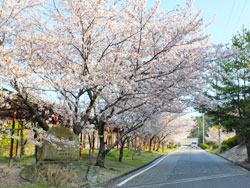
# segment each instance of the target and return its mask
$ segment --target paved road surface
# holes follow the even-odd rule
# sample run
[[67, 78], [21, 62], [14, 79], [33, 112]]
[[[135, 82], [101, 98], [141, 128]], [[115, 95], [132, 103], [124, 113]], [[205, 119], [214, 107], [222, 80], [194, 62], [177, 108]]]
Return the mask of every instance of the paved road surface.
[[152, 164], [140, 170], [118, 180], [108, 187], [131, 187], [141, 188], [139, 187], [148, 188], [250, 188], [250, 172], [230, 162], [210, 153], [204, 151], [200, 149], [196, 149], [188, 147], [182, 147], [175, 152], [167, 156], [156, 161]]

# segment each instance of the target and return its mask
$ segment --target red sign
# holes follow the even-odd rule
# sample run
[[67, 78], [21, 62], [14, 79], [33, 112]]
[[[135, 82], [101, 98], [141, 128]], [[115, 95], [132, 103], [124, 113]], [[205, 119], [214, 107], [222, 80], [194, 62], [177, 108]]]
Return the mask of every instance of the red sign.
[[7, 120], [7, 124], [10, 124], [10, 120]]

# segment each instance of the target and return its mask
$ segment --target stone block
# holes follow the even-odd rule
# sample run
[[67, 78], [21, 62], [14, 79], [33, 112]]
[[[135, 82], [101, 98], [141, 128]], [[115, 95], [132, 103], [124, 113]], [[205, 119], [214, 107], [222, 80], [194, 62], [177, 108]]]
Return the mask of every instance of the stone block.
[[[78, 136], [71, 132], [67, 129], [63, 127], [53, 127], [52, 129], [51, 127], [47, 133], [52, 135], [59, 139], [63, 139], [69, 141], [73, 141], [75, 142], [74, 147], [69, 147], [65, 145], [60, 142], [54, 142], [52, 145], [51, 143], [45, 140], [42, 145], [41, 147], [38, 147], [37, 154], [37, 159], [40, 161], [74, 161], [79, 160], [80, 157], [79, 152], [80, 150], [79, 145], [79, 141]], [[54, 144], [56, 144], [56, 147], [53, 145]]]

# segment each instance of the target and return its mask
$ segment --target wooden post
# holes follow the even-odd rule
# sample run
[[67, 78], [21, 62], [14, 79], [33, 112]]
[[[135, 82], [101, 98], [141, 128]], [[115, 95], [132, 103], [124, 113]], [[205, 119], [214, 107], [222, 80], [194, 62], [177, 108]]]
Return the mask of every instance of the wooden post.
[[[80, 144], [82, 147], [82, 132], [80, 135]], [[81, 160], [82, 152], [82, 148], [80, 146], [80, 158]]]
[[[9, 167], [11, 164], [11, 163], [13, 156], [13, 150], [14, 140], [11, 136], [11, 142], [10, 150], [10, 154], [8, 164]], [[12, 137], [14, 134], [15, 125], [16, 113], [16, 106], [14, 106], [13, 118], [12, 125], [12, 129], [13, 129], [11, 133], [11, 135]]]
[[[117, 128], [117, 141], [119, 138], [119, 128]], [[117, 152], [119, 149], [119, 143], [117, 143]]]
[[137, 141], [137, 136], [136, 135], [135, 140], [136, 152], [138, 148]]
[[111, 129], [111, 146], [113, 143], [113, 129]]
[[[18, 155], [18, 149], [19, 139], [16, 139], [16, 158]], [[17, 130], [17, 137], [19, 137], [19, 130]], [[18, 128], [20, 128], [19, 121], [18, 123]]]
[[83, 139], [83, 148], [85, 148], [85, 142], [86, 136], [84, 132]]
[[95, 145], [95, 132], [93, 132], [93, 138], [92, 142], [93, 140], [92, 145], [92, 153], [94, 153]]
[[20, 133], [21, 139], [21, 146], [20, 157], [21, 159], [23, 154], [24, 156], [24, 144], [23, 131], [23, 121], [21, 121], [21, 129]]
[[[38, 161], [38, 154], [37, 156], [38, 147], [39, 146], [35, 145], [35, 153], [36, 165]], [[36, 130], [34, 128], [33, 130], [35, 134], [34, 135], [34, 139], [37, 139], [38, 135]], [[33, 124], [34, 125], [32, 126], [37, 128], [38, 126], [38, 122], [36, 122]]]

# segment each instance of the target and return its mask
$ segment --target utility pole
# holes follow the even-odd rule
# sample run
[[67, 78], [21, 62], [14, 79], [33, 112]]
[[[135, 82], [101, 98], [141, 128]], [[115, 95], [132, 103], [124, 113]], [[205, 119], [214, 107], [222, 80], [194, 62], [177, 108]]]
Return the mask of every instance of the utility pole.
[[221, 126], [219, 122], [218, 132], [219, 140], [219, 144], [218, 149], [219, 147], [219, 154], [221, 151]]
[[198, 137], [199, 139], [200, 129], [199, 131], [200, 127], [200, 124], [198, 122]]
[[204, 123], [204, 112], [203, 114], [202, 120], [203, 126], [203, 144], [205, 144], [205, 129], [204, 126], [205, 128]]

